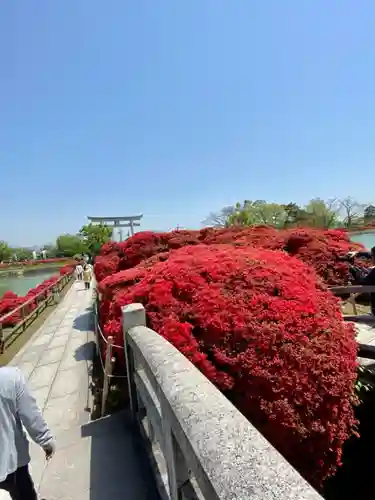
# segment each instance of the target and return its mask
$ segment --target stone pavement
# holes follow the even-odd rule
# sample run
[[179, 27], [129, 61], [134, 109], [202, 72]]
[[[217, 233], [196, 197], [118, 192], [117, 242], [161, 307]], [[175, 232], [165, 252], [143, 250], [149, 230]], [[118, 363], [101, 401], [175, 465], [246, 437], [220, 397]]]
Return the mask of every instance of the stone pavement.
[[[50, 428], [56, 437], [57, 451], [47, 467], [42, 450], [35, 443], [31, 444], [31, 468], [33, 477], [43, 499], [50, 500], [125, 500], [157, 500], [155, 487], [142, 451], [142, 447], [135, 437], [125, 412], [90, 422], [90, 410], [92, 406], [90, 386], [90, 375], [95, 346], [91, 323], [92, 291], [85, 291], [83, 283], [74, 283], [62, 301], [33, 337], [11, 362], [22, 370]], [[9, 495], [0, 490], [0, 500], [10, 499]]]

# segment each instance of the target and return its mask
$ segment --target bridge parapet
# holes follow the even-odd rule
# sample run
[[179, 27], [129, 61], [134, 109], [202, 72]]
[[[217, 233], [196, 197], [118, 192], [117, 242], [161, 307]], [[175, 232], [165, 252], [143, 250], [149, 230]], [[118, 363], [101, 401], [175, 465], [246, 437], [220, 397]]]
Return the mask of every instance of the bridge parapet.
[[317, 500], [322, 498], [262, 435], [198, 369], [173, 346], [154, 331], [146, 327], [145, 310], [141, 304], [131, 304], [123, 308], [123, 326], [132, 416], [139, 427], [147, 445], [162, 500], [277, 500]]

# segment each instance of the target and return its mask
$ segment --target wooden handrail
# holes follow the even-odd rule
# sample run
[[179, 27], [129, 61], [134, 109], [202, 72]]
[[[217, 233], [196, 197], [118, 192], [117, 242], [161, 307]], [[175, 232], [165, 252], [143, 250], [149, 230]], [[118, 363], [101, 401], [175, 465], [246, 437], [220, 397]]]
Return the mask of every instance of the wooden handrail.
[[55, 287], [68, 276], [71, 276], [71, 274], [68, 274], [61, 276], [56, 282], [40, 292], [22, 304], [18, 306], [4, 315], [0, 317], [0, 325], [8, 318], [19, 311], [20, 311], [25, 307], [50, 291]]
[[353, 294], [374, 293], [375, 293], [375, 286], [359, 285], [349, 285], [347, 286], [337, 286], [329, 287], [329, 290], [333, 293], [338, 295]]

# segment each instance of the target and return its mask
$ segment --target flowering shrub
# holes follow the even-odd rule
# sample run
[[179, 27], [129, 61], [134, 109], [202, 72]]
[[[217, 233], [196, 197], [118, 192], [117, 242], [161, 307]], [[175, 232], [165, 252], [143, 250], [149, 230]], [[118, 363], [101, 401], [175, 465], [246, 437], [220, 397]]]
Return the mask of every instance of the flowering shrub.
[[337, 230], [328, 230], [324, 231], [309, 229], [294, 229], [285, 232], [283, 249], [292, 255], [313, 266], [317, 274], [323, 279], [325, 283], [331, 286], [348, 284], [350, 277], [348, 261], [341, 260], [350, 251], [363, 248], [362, 245], [354, 243], [350, 241], [346, 232]]
[[69, 265], [64, 266], [59, 269], [59, 273], [61, 277], [62, 276], [65, 275], [70, 274], [74, 271], [75, 265], [71, 264], [67, 264]]
[[259, 226], [250, 228], [236, 229], [233, 234], [231, 228], [211, 232], [203, 241], [207, 244], [216, 243], [249, 244], [253, 246], [276, 250], [282, 250], [313, 266], [317, 274], [323, 279], [326, 284], [331, 286], [347, 284], [350, 278], [348, 262], [341, 260], [350, 251], [362, 248], [362, 245], [351, 242], [348, 236], [347, 232], [338, 230], [298, 229], [279, 230], [265, 226]]
[[[20, 322], [22, 318], [21, 310], [17, 311], [2, 321], [1, 317], [9, 313], [21, 305], [27, 302], [31, 299], [35, 297], [35, 301], [31, 301], [25, 309], [25, 313], [29, 314], [37, 307], [38, 303], [36, 298], [38, 295], [38, 300], [42, 300], [46, 299], [54, 284], [59, 280], [59, 276], [54, 276], [45, 280], [34, 288], [30, 289], [25, 296], [19, 296], [11, 291], [6, 291], [0, 299], [0, 316], [1, 324], [5, 327], [13, 326]], [[73, 273], [74, 266], [70, 265], [60, 268], [60, 276]]]
[[206, 228], [200, 231], [173, 231], [169, 233], [140, 232], [122, 243], [115, 243], [104, 245], [101, 254], [96, 260], [94, 268], [96, 277], [99, 282], [119, 271], [134, 267], [152, 256], [185, 246], [203, 243], [207, 245], [216, 244], [231, 244], [235, 246], [245, 246], [249, 245], [274, 250], [283, 250], [313, 266], [320, 277], [330, 286], [347, 284], [350, 278], [348, 263], [341, 259], [350, 251], [363, 247], [350, 241], [347, 232], [338, 230], [298, 229], [280, 230], [266, 226], [257, 226], [253, 227], [233, 227], [220, 229]]
[[115, 252], [109, 254], [97, 256], [95, 260], [94, 269], [95, 275], [98, 282], [102, 281], [106, 277], [111, 275], [115, 273], [119, 270], [120, 258]]
[[356, 346], [353, 327], [343, 322], [338, 301], [317, 278], [313, 269], [299, 260], [284, 253], [243, 245], [238, 246], [222, 244], [190, 246], [169, 252], [167, 260], [155, 263], [152, 267], [140, 265], [105, 279], [101, 284], [103, 299], [100, 310], [105, 336], [114, 335], [116, 345], [122, 343], [121, 318], [121, 306], [139, 301], [145, 306], [149, 325], [168, 340], [186, 356], [239, 408], [303, 475], [316, 485], [332, 474], [340, 463], [343, 443], [354, 433], [356, 424], [352, 410], [354, 384], [356, 377]]
[[109, 254], [118, 252], [120, 250], [119, 245], [120, 244], [114, 241], [110, 241], [106, 243], [100, 248], [100, 254], [103, 255], [107, 255]]
[[23, 298], [18, 297], [15, 293], [11, 291], [6, 291], [8, 292], [5, 292], [0, 300], [0, 317], [6, 314], [15, 308], [23, 303]]
[[174, 231], [166, 233], [156, 233], [149, 231], [137, 233], [132, 237], [121, 243], [111, 243], [104, 245], [101, 249], [101, 255], [96, 258], [94, 268], [96, 278], [99, 282], [106, 277], [111, 275], [119, 271], [128, 269], [138, 265], [145, 260], [160, 253], [165, 253], [172, 249], [176, 249], [187, 245], [191, 245], [200, 243], [199, 239], [200, 235], [200, 231]]

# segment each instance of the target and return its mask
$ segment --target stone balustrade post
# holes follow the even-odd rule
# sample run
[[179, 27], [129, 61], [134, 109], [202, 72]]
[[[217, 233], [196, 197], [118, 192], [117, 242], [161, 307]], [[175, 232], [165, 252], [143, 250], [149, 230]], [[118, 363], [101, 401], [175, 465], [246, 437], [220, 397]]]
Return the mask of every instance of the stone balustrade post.
[[134, 421], [138, 420], [139, 403], [134, 380], [134, 376], [135, 362], [133, 354], [127, 342], [127, 334], [130, 329], [139, 326], [146, 326], [146, 314], [143, 305], [138, 303], [135, 303], [122, 307], [122, 318], [124, 341], [124, 346], [126, 365], [129, 397], [130, 399], [130, 406], [132, 417]]

